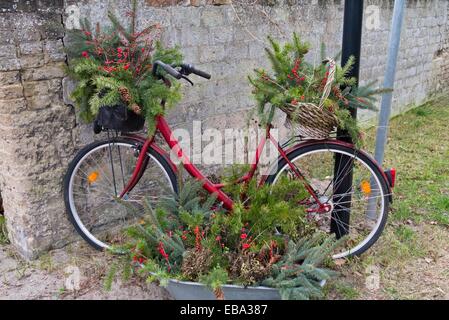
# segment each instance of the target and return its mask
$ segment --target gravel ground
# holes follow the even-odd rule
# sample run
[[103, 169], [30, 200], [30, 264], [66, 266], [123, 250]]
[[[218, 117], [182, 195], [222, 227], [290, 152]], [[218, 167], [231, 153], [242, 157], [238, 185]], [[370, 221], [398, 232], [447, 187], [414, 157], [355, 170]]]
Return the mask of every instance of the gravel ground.
[[[82, 244], [76, 244], [66, 248], [53, 251], [45, 255], [38, 260], [31, 262], [25, 262], [16, 255], [11, 247], [7, 245], [0, 245], [0, 299], [4, 300], [15, 299], [50, 299], [54, 300], [67, 299], [114, 300], [118, 299], [135, 300], [150, 300], [171, 299], [164, 289], [152, 284], [146, 284], [142, 281], [131, 281], [124, 283], [119, 279], [113, 282], [111, 290], [106, 292], [103, 288], [104, 277], [107, 273], [112, 259], [109, 255], [95, 251]], [[73, 290], [73, 283], [79, 269], [79, 283], [78, 290]]]

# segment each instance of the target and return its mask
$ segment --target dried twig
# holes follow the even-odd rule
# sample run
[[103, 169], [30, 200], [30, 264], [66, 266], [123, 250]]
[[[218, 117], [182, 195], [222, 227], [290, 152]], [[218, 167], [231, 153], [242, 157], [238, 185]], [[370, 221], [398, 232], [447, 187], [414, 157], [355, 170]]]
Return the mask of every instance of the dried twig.
[[[242, 20], [238, 14], [236, 9], [233, 3], [230, 4], [235, 14], [237, 19], [242, 26], [249, 35], [255, 40], [262, 43], [264, 43], [266, 42], [260, 39], [251, 32], [244, 24]], [[257, 3], [257, 0], [256, 1]]]

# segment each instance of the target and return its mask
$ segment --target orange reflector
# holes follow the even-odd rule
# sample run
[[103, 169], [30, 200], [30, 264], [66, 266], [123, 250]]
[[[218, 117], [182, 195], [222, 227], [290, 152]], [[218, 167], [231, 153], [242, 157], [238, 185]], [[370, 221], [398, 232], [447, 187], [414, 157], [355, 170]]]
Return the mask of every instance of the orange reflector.
[[365, 195], [369, 195], [371, 192], [371, 187], [370, 182], [366, 181], [362, 181], [360, 185], [362, 191]]
[[97, 171], [93, 171], [95, 172], [90, 173], [88, 177], [88, 182], [91, 184], [95, 182], [96, 182], [97, 178], [98, 180], [99, 174]]

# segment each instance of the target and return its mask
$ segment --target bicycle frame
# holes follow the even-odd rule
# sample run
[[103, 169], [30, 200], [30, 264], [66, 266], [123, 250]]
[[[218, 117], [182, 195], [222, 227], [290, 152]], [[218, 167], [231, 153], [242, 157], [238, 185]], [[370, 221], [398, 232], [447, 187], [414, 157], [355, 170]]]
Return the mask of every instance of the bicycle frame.
[[[216, 184], [210, 181], [190, 160], [183, 151], [178, 140], [174, 137], [171, 129], [163, 116], [157, 116], [156, 121], [156, 131], [159, 131], [174, 154], [181, 162], [186, 171], [194, 178], [203, 182], [203, 187], [208, 193], [216, 195], [218, 201], [222, 203], [223, 207], [231, 211], [235, 202], [221, 189], [225, 186], [223, 183]], [[285, 159], [296, 176], [302, 180], [306, 188], [319, 206], [320, 209], [326, 210], [327, 205], [321, 203], [315, 191], [306, 180], [298, 168], [288, 159], [287, 154], [270, 132], [272, 126], [270, 123], [266, 128], [266, 134], [260, 141], [257, 148], [254, 161], [253, 161], [249, 170], [245, 175], [238, 179], [235, 183], [248, 183], [254, 176], [259, 164], [261, 156], [267, 142], [270, 141], [276, 148], [281, 157]], [[131, 191], [141, 178], [146, 167], [147, 156], [147, 152], [150, 147], [161, 153], [166, 153], [154, 143], [154, 136], [144, 140], [141, 136], [131, 136], [144, 142], [138, 158], [136, 166], [130, 180], [120, 195], [121, 198]], [[170, 157], [166, 157], [173, 169], [176, 171], [176, 167], [170, 159]]]

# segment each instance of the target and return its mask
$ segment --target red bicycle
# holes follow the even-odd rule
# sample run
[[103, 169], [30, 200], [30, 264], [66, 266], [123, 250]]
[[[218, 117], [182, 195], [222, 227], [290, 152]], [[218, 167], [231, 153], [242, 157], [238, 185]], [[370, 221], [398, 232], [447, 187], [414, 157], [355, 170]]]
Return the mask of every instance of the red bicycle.
[[[320, 140], [301, 140], [297, 142], [281, 145], [271, 134], [272, 125], [268, 123], [264, 136], [259, 143], [251, 169], [234, 183], [247, 183], [255, 177], [261, 155], [267, 143], [272, 143], [279, 154], [277, 161], [260, 180], [260, 185], [277, 183], [284, 174], [291, 179], [301, 179], [309, 195], [297, 204], [305, 207], [309, 218], [314, 220], [322, 230], [348, 236], [344, 247], [332, 257], [339, 258], [361, 254], [374, 244], [381, 234], [386, 222], [395, 176], [394, 168], [384, 172], [371, 156], [348, 143], [336, 139]], [[144, 199], [154, 203], [165, 197], [169, 197], [178, 192], [177, 169], [169, 154], [156, 143], [154, 135], [150, 137], [126, 133], [110, 136], [108, 130], [108, 138], [91, 144], [80, 150], [68, 168], [64, 182], [64, 198], [69, 217], [78, 232], [89, 244], [98, 249], [104, 249], [122, 241], [123, 228], [139, 222], [145, 213], [140, 201]], [[163, 116], [157, 116], [155, 136], [159, 132], [169, 147], [173, 150], [187, 172], [196, 179], [202, 181], [203, 188], [210, 194], [214, 194], [225, 209], [231, 210], [234, 202], [223, 190], [225, 184], [212, 182], [191, 162], [180, 146], [179, 141], [173, 138], [172, 131]], [[158, 61], [154, 65], [153, 72], [159, 67], [175, 78], [188, 80], [187, 75], [194, 74], [209, 79], [210, 75], [189, 65], [174, 67]], [[350, 179], [347, 191], [335, 193]], [[120, 201], [125, 201], [134, 207], [133, 213]]]

